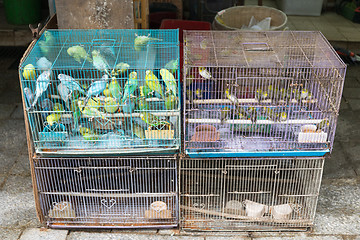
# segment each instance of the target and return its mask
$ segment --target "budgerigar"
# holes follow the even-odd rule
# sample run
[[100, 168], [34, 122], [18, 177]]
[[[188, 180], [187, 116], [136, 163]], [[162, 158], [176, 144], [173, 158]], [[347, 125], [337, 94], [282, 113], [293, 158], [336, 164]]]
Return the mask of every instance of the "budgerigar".
[[24, 91], [24, 94], [26, 103], [26, 107], [30, 107], [32, 102], [33, 102], [34, 95], [31, 90], [30, 88], [26, 87], [25, 87], [23, 91]]
[[199, 73], [203, 78], [207, 79], [211, 79], [212, 77], [211, 73], [204, 67], [199, 67]]
[[43, 70], [50, 70], [52, 65], [52, 61], [51, 63], [46, 57], [43, 57], [39, 58], [36, 64], [38, 69]]
[[311, 99], [312, 95], [309, 90], [304, 88], [303, 90], [302, 88], [301, 94], [300, 96], [302, 100], [306, 100]]
[[70, 56], [74, 58], [74, 60], [81, 64], [84, 59], [85, 61], [85, 59], [91, 62], [92, 62], [92, 60], [91, 58], [84, 48], [85, 47], [79, 46], [81, 45], [77, 45], [75, 46], [69, 47], [67, 50], [67, 52]]
[[155, 91], [151, 90], [147, 85], [145, 85], [142, 87], [142, 91], [143, 93], [145, 98], [152, 97], [154, 95]]
[[153, 73], [151, 70], [147, 70], [146, 73], [145, 78], [147, 86], [152, 90], [160, 94], [163, 99], [164, 97], [164, 93], [163, 95], [162, 87], [158, 79]]
[[268, 98], [268, 92], [264, 90], [260, 89], [257, 89], [255, 93], [255, 97], [258, 101], [259, 102], [263, 100], [269, 99]]
[[56, 123], [60, 120], [61, 116], [61, 114], [57, 113], [53, 113], [49, 115], [46, 118], [47, 123], [51, 126], [55, 123]]
[[165, 103], [165, 108], [168, 110], [176, 109], [177, 107], [177, 97], [173, 94], [169, 92], [167, 94], [166, 92]]
[[50, 52], [53, 48], [56, 42], [55, 38], [50, 31], [46, 31], [43, 33], [43, 37], [42, 40], [38, 41], [38, 43], [37, 43], [40, 49], [43, 54], [43, 55], [48, 56], [50, 55]]
[[108, 97], [106, 99], [105, 97], [104, 104], [104, 108], [106, 112], [111, 113], [115, 113], [117, 111], [118, 107], [119, 107], [117, 102], [114, 98]]
[[59, 94], [61, 98], [65, 103], [65, 105], [69, 110], [69, 99], [72, 93], [72, 91], [67, 88], [63, 83], [59, 83], [61, 84], [58, 84], [57, 89]]
[[165, 69], [161, 69], [160, 71], [160, 75], [161, 75], [163, 81], [164, 81], [168, 91], [171, 91], [173, 95], [177, 96], [177, 83], [174, 76], [173, 75], [169, 70]]
[[92, 83], [88, 89], [86, 94], [86, 98], [84, 102], [84, 108], [86, 107], [87, 103], [91, 97], [96, 96], [100, 94], [105, 90], [108, 80], [108, 75], [104, 74], [101, 79], [96, 81]]
[[97, 69], [101, 71], [105, 71], [106, 74], [110, 76], [111, 76], [108, 71], [109, 68], [110, 70], [110, 67], [106, 59], [101, 55], [99, 51], [95, 50], [92, 51], [93, 62], [93, 66]]
[[138, 109], [141, 110], [148, 110], [149, 108], [149, 106], [146, 100], [145, 99], [144, 90], [143, 92], [144, 86], [141, 86], [139, 87], [140, 91], [140, 97], [138, 99]]
[[130, 98], [130, 94], [131, 96], [135, 91], [138, 86], [137, 74], [138, 73], [134, 71], [129, 74], [129, 77], [124, 87], [124, 91], [123, 96], [121, 102], [122, 105], [126, 100]]
[[126, 72], [130, 67], [130, 65], [124, 62], [119, 62], [121, 63], [118, 63], [112, 71], [112, 75], [115, 76], [119, 76], [117, 75], [122, 74]]
[[323, 120], [317, 124], [316, 125], [316, 131], [318, 131], [322, 130], [326, 127], [329, 126], [329, 120], [327, 119], [325, 119]]
[[47, 89], [50, 83], [50, 79], [51, 71], [44, 71], [43, 73], [38, 76], [36, 83], [36, 87], [34, 100], [31, 106], [32, 109], [36, 104], [39, 98]]
[[61, 114], [62, 111], [64, 111], [64, 107], [59, 103], [55, 103], [53, 109], [54, 113], [51, 114], [46, 117], [46, 119], [47, 123], [51, 126], [55, 123], [56, 123], [60, 120], [62, 115]]
[[169, 70], [172, 74], [176, 74], [175, 73], [179, 66], [178, 61], [178, 59], [175, 59], [170, 61], [165, 65], [165, 69]]
[[145, 46], [151, 41], [162, 41], [162, 39], [156, 38], [151, 38], [149, 33], [147, 36], [143, 35], [140, 36], [135, 33], [134, 45], [134, 49], [137, 51], [141, 51], [141, 49]]
[[246, 111], [244, 107], [237, 106], [236, 111], [236, 117], [239, 119], [246, 119], [250, 118], [250, 116], [249, 112]]
[[224, 107], [221, 111], [221, 124], [223, 124], [230, 114], [231, 109], [228, 107]]
[[145, 133], [143, 127], [141, 127], [138, 123], [134, 122], [133, 121], [132, 128], [133, 126], [133, 131], [134, 135], [141, 139], [144, 139], [145, 137]]
[[263, 109], [263, 113], [265, 114], [267, 118], [275, 122], [279, 121], [278, 120], [278, 116], [272, 109], [268, 107], [264, 107]]
[[80, 134], [82, 135], [85, 140], [89, 141], [93, 140], [97, 140], [99, 137], [95, 132], [95, 131], [89, 128], [84, 127], [80, 127], [79, 130]]
[[168, 125], [169, 123], [165, 121], [161, 121], [158, 117], [148, 112], [144, 112], [140, 114], [141, 119], [146, 123], [151, 126]]
[[231, 102], [237, 106], [239, 105], [239, 101], [237, 97], [231, 94], [229, 89], [228, 87], [225, 91], [225, 94], [226, 96]]
[[119, 101], [121, 96], [122, 96], [122, 93], [121, 88], [117, 80], [113, 77], [108, 87], [109, 90], [112, 96], [113, 97], [118, 101]]
[[288, 117], [286, 112], [280, 112], [278, 115], [279, 122], [280, 121], [286, 121]]
[[82, 87], [75, 81], [75, 79], [68, 75], [63, 74], [59, 74], [58, 77], [58, 78], [64, 86], [65, 86], [71, 91], [75, 91], [75, 90], [80, 92], [81, 93], [85, 95], [86, 94]]
[[27, 64], [24, 68], [23, 73], [22, 72], [23, 77], [27, 80], [34, 80], [36, 75], [35, 67], [31, 64]]

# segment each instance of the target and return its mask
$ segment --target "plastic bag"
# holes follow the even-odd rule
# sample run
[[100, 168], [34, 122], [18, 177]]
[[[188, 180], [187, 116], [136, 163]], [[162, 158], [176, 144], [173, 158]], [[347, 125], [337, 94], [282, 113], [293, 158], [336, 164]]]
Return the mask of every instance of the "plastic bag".
[[251, 17], [251, 18], [248, 26], [244, 25], [243, 25], [241, 29], [246, 30], [260, 31], [265, 30], [270, 30], [271, 17], [268, 17], [264, 19], [259, 22], [256, 20], [254, 16]]

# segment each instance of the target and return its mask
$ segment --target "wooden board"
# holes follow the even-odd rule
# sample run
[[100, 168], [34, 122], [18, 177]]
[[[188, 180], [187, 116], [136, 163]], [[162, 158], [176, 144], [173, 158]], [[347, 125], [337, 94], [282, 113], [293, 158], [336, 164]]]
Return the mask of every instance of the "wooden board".
[[130, 29], [134, 27], [133, 10], [133, 0], [125, 0], [121, 1], [117, 0], [91, 0], [87, 1], [79, 0], [56, 0], [56, 7], [59, 29]]

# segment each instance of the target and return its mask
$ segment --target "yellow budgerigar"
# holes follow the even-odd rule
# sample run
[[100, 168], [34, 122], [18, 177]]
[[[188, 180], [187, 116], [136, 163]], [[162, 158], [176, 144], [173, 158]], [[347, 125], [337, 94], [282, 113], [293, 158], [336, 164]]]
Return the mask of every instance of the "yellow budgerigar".
[[161, 69], [160, 71], [160, 75], [161, 75], [163, 81], [164, 81], [168, 91], [171, 91], [176, 97], [177, 95], [177, 83], [174, 76], [169, 70], [165, 69]]
[[145, 78], [147, 86], [152, 90], [160, 94], [163, 99], [164, 97], [164, 96], [161, 85], [158, 79], [153, 73], [151, 70], [148, 70], [147, 69]]

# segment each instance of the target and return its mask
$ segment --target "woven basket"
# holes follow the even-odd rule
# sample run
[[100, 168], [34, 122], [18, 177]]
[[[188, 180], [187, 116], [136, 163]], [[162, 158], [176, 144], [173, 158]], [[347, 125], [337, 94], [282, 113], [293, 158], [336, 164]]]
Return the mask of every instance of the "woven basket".
[[284, 30], [286, 26], [287, 22], [287, 18], [286, 14], [281, 11], [274, 8], [259, 6], [239, 6], [235, 7], [232, 7], [221, 11], [217, 13], [213, 22], [212, 27], [215, 30], [241, 30], [242, 25], [248, 25], [250, 20], [253, 15], [256, 20], [260, 21], [267, 17], [271, 17], [271, 23], [270, 30]]

